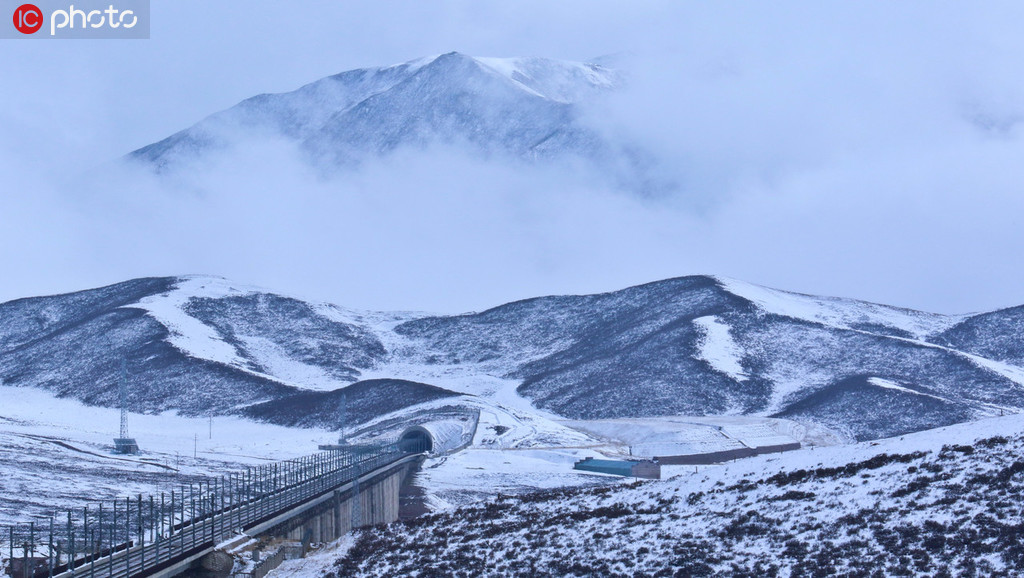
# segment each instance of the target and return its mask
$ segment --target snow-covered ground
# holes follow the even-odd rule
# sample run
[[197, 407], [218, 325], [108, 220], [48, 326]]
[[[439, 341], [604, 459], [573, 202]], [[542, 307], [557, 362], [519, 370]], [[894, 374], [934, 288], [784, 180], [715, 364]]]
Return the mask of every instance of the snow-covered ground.
[[[1017, 504], [1024, 488], [1024, 463], [1015, 460], [1024, 449], [1024, 416], [1012, 415], [866, 443], [822, 447], [832, 440], [791, 421], [737, 416], [627, 420], [560, 421], [468, 396], [456, 405], [480, 411], [471, 447], [428, 460], [416, 477], [435, 513], [414, 522], [350, 536], [308, 559], [286, 562], [275, 576], [323, 576], [339, 568], [357, 575], [404, 575], [414, 566], [475, 575], [572, 574], [572, 560], [586, 560], [576, 571], [610, 575], [684, 570], [692, 575], [800, 575], [807, 563], [835, 574], [858, 575], [868, 562], [886, 573], [943, 561], [968, 574], [971, 567], [985, 575], [1011, 575], [1024, 566], [1010, 557], [1005, 537], [1024, 522]], [[167, 491], [194, 475], [233, 471], [265, 461], [305, 455], [337, 436], [333, 431], [276, 427], [223, 416], [210, 420], [169, 415], [129, 415], [129, 430], [145, 451], [141, 456], [113, 456], [108, 451], [119, 424], [119, 411], [86, 406], [36, 389], [0, 387], [0, 465], [13, 474], [0, 478], [0, 524], [47, 516], [54, 507], [80, 507], [86, 502], [140, 493]], [[746, 459], [715, 466], [663, 466], [664, 481], [634, 485], [631, 480], [571, 470], [573, 462], [587, 456], [625, 455], [633, 443], [674, 441], [698, 434], [753, 443], [758, 439], [798, 439], [810, 445], [807, 449]], [[963, 536], [977, 536], [982, 550], [969, 550]], [[939, 535], [948, 545], [933, 551]], [[432, 401], [439, 409], [453, 400]], [[384, 560], [380, 551], [399, 552]], [[840, 552], [824, 562], [824, 552]]]
[[[620, 442], [599, 438], [537, 413], [506, 408], [480, 399], [467, 396], [456, 400], [445, 399], [417, 406], [414, 411], [404, 411], [386, 415], [363, 426], [360, 431], [368, 433], [354, 439], [370, 439], [370, 433], [394, 437], [400, 434], [406, 423], [414, 422], [420, 412], [438, 411], [454, 404], [463, 409], [479, 412], [471, 445], [460, 451], [427, 459], [412, 482], [421, 489], [426, 503], [433, 510], [441, 510], [492, 498], [496, 495], [560, 487], [584, 486], [618, 481], [603, 475], [573, 470], [573, 463], [583, 458], [625, 454], [625, 446]], [[387, 424], [398, 424], [394, 429], [387, 429]]]
[[[32, 388], [0, 387], [0, 464], [11, 474], [0, 479], [0, 495], [9, 497], [0, 506], [0, 525], [47, 517], [57, 510], [129, 495], [168, 492], [191, 477], [232, 472], [262, 462], [291, 458], [315, 452], [320, 443], [334, 443], [338, 432], [316, 429], [285, 428], [231, 417], [187, 418], [168, 412], [161, 415], [129, 414], [129, 434], [137, 439], [144, 453], [138, 456], [121, 456], [110, 453], [112, 439], [118, 435], [119, 410], [88, 406]], [[572, 469], [573, 463], [586, 457], [627, 457], [630, 445], [671, 444], [701, 438], [692, 450], [715, 451], [731, 448], [745, 437], [770, 433], [788, 441], [803, 440], [803, 427], [785, 420], [739, 417], [701, 418], [674, 417], [648, 420], [599, 420], [587, 422], [557, 421], [539, 412], [508, 408], [472, 396], [439, 400], [378, 418], [359, 429], [376, 437], [397, 437], [418, 414], [454, 407], [479, 412], [470, 446], [457, 452], [428, 459], [414, 480], [432, 510], [443, 510], [510, 493], [618, 482], [617, 478]], [[371, 440], [365, 433], [354, 441]]]
[[1019, 576], [1024, 569], [1024, 514], [1019, 507], [1024, 494], [1024, 416], [1014, 415], [860, 444], [810, 449], [746, 459], [718, 466], [680, 466], [663, 468], [671, 479], [608, 487], [552, 491], [509, 497], [362, 532], [301, 563], [282, 567], [274, 576], [394, 576], [401, 575], [504, 576], [560, 575], [821, 576]]
[[[167, 341], [190, 360], [206, 360], [301, 389], [325, 391], [347, 386], [354, 379], [395, 378], [430, 384], [459, 394], [410, 406], [360, 422], [354, 437], [392, 437], [433, 410], [470, 444], [462, 450], [428, 459], [415, 479], [429, 506], [438, 513], [479, 506], [498, 497], [539, 491], [590, 496], [588, 487], [622, 485], [623, 479], [572, 470], [572, 463], [583, 458], [669, 455], [798, 442], [815, 449], [747, 460], [720, 467], [664, 467], [664, 475], [677, 475], [675, 491], [714, 492], [717, 484], [742, 485], [735, 475], [762, 476], [809, 467], [804, 461], [821, 461], [814, 469], [865, 458], [903, 441], [830, 448], [844, 439], [809, 418], [802, 422], [732, 414], [743, 410], [739, 404], [725, 405], [725, 416], [592, 420], [566, 420], [551, 411], [539, 409], [517, 391], [525, 383], [516, 369], [545, 359], [575, 343], [569, 336], [540, 334], [528, 339], [488, 335], [491, 326], [470, 315], [461, 339], [451, 351], [443, 329], [451, 319], [426, 318], [425, 314], [360, 312], [326, 304], [307, 304], [210, 277], [183, 277], [174, 289], [119, 307], [142, 308], [169, 330]], [[0, 524], [44, 518], [57, 510], [127, 495], [166, 492], [194, 476], [227, 473], [253, 464], [313, 453], [318, 444], [335, 441], [337, 431], [287, 428], [223, 416], [210, 421], [171, 414], [129, 416], [129, 430], [144, 450], [141, 456], [113, 456], [109, 448], [119, 426], [118, 410], [87, 406], [40, 389], [0, 386], [0, 463], [6, 474], [0, 481]], [[922, 340], [961, 319], [845, 300], [799, 295], [723, 280], [726, 288], [766, 312], [812, 322], [794, 324], [795, 330], [753, 339], [741, 316], [726, 313], [693, 317], [698, 339], [686, 355], [705, 369], [688, 376], [695, 382], [724, 374], [734, 384], [753, 387], [763, 379], [750, 353], [767, 342], [776, 347], [790, 335], [793, 349], [808, 356], [807, 363], [770, 369], [772, 407], [782, 407], [783, 399], [815, 380], [814, 371], [823, 371], [822, 384], [837, 372], [829, 363], [814, 363], [818, 351], [840, 350], [849, 335], [869, 335], [927, 350], [952, 354], [1016, 383], [1024, 382], [1020, 368]], [[325, 319], [345, 327], [318, 327], [319, 334], [298, 323], [285, 334], [266, 332], [260, 315], [266, 299], [283, 308], [277, 319], [291, 320], [290, 312], [300, 311], [314, 325]], [[903, 380], [869, 372], [866, 382], [871, 389], [954, 404], [947, 391], [916, 388]], [[1009, 418], [911, 436], [914, 444], [947, 443], [970, 436], [971, 428], [1012, 428], [1021, 425]], [[558, 307], [521, 312], [522, 303], [502, 311], [511, 327], [547, 327], [555, 315], [569, 315]], [[318, 365], [321, 356], [351, 344], [353, 356]], [[801, 331], [818, 324], [844, 328], [849, 333], [818, 331], [811, 339]], [[987, 403], [982, 406], [989, 415], [1014, 409]], [[419, 330], [396, 327], [416, 319], [428, 322]], [[220, 303], [224, 311], [203, 310], [204, 300]], [[792, 501], [768, 493], [762, 498], [773, 503]], [[241, 312], [217, 301], [233, 297]], [[462, 352], [482, 344], [488, 345], [472, 356]], [[839, 490], [793, 490], [827, 495]]]
[[[490, 499], [500, 494], [520, 493], [534, 490], [616, 483], [622, 479], [572, 469], [575, 462], [587, 457], [629, 459], [630, 454], [643, 457], [713, 452], [731, 449], [798, 442], [810, 445], [836, 444], [840, 439], [817, 430], [809, 437], [807, 427], [787, 420], [739, 416], [705, 417], [677, 416], [658, 418], [578, 421], [549, 419], [533, 414], [510, 410], [471, 399], [462, 401], [468, 407], [476, 407], [480, 416], [473, 445], [453, 454], [428, 459], [413, 481], [421, 489], [431, 510], [439, 511]], [[439, 406], [451, 402], [443, 400], [434, 404]]]
[[812, 445], [825, 445], [820, 438], [808, 439], [806, 426], [788, 420], [745, 416], [719, 416], [709, 417], [670, 416], [657, 418], [574, 421], [562, 422], [569, 426], [627, 446], [627, 454], [635, 456], [649, 458], [656, 456], [683, 455], [724, 451], [737, 449], [797, 443]]
[[56, 510], [82, 507], [91, 502], [133, 495], [168, 492], [193, 476], [236, 472], [252, 465], [316, 453], [318, 444], [333, 441], [338, 434], [326, 430], [286, 428], [231, 417], [185, 418], [169, 412], [161, 415], [129, 414], [128, 433], [137, 440], [142, 451], [137, 457], [111, 454], [112, 440], [119, 435], [120, 410], [87, 406], [74, 400], [55, 398], [48, 392], [36, 389], [0, 386], [0, 467], [4, 473], [0, 480], [0, 526], [49, 516]]

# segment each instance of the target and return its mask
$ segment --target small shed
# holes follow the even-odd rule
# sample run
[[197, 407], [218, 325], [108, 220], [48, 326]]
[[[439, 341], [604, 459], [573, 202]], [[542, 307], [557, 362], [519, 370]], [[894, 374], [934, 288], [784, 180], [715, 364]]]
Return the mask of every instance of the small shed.
[[649, 460], [638, 461], [634, 460], [620, 460], [598, 459], [589, 457], [574, 463], [574, 469], [621, 476], [651, 479], [661, 479], [660, 465], [656, 462]]
[[119, 454], [138, 454], [140, 450], [135, 438], [114, 438], [114, 453]]

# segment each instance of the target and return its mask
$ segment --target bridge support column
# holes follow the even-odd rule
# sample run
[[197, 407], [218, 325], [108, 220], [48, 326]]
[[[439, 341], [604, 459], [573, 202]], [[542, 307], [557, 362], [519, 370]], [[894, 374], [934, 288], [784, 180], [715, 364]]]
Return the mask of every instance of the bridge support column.
[[355, 498], [359, 500], [359, 506], [361, 510], [361, 526], [375, 525], [398, 521], [399, 505], [399, 492], [403, 481], [411, 470], [411, 465], [405, 465], [375, 479], [361, 482], [358, 495], [353, 496], [350, 489], [336, 490], [332, 498], [322, 503], [319, 507], [306, 512], [299, 517], [269, 530], [262, 534], [299, 541], [304, 539], [308, 532], [313, 542], [328, 542], [341, 537], [352, 529], [352, 512]]
[[225, 552], [219, 550], [215, 550], [205, 555], [200, 561], [200, 567], [211, 575], [218, 576], [226, 576], [230, 574], [234, 564], [234, 558]]

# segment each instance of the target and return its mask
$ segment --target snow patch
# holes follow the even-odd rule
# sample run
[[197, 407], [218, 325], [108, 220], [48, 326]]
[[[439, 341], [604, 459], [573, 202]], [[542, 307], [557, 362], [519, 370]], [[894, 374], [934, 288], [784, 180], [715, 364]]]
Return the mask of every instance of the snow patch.
[[942, 397], [914, 390], [904, 387], [890, 380], [876, 377], [872, 377], [867, 380], [869, 384], [879, 387], [931, 398], [945, 402], [953, 403], [949, 400]]
[[305, 389], [321, 391], [331, 391], [349, 385], [348, 381], [341, 381], [333, 377], [321, 367], [304, 363], [288, 356], [282, 348], [271, 340], [260, 336], [237, 336], [244, 345], [247, 353], [251, 355], [252, 359], [276, 379]]
[[190, 299], [199, 297], [216, 298], [245, 295], [254, 292], [229, 283], [224, 279], [208, 277], [185, 277], [180, 279], [175, 289], [165, 293], [147, 297], [125, 308], [141, 308], [167, 328], [169, 332], [168, 342], [187, 355], [195, 358], [208, 360], [240, 368], [245, 368], [246, 361], [234, 346], [224, 340], [217, 330], [188, 315], [184, 309]]
[[693, 324], [701, 334], [697, 358], [706, 362], [715, 370], [741, 382], [747, 380], [748, 376], [744, 372], [740, 360], [743, 354], [742, 350], [733, 339], [728, 325], [723, 322], [716, 316], [706, 316], [692, 320]]

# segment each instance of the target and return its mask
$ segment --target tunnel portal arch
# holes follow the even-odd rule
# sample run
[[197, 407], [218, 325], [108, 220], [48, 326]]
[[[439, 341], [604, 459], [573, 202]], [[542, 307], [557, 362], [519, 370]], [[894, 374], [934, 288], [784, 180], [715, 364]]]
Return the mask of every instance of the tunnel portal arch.
[[413, 426], [404, 430], [399, 439], [398, 444], [401, 451], [412, 453], [431, 453], [434, 449], [434, 442], [433, 437], [427, 429], [419, 426]]

